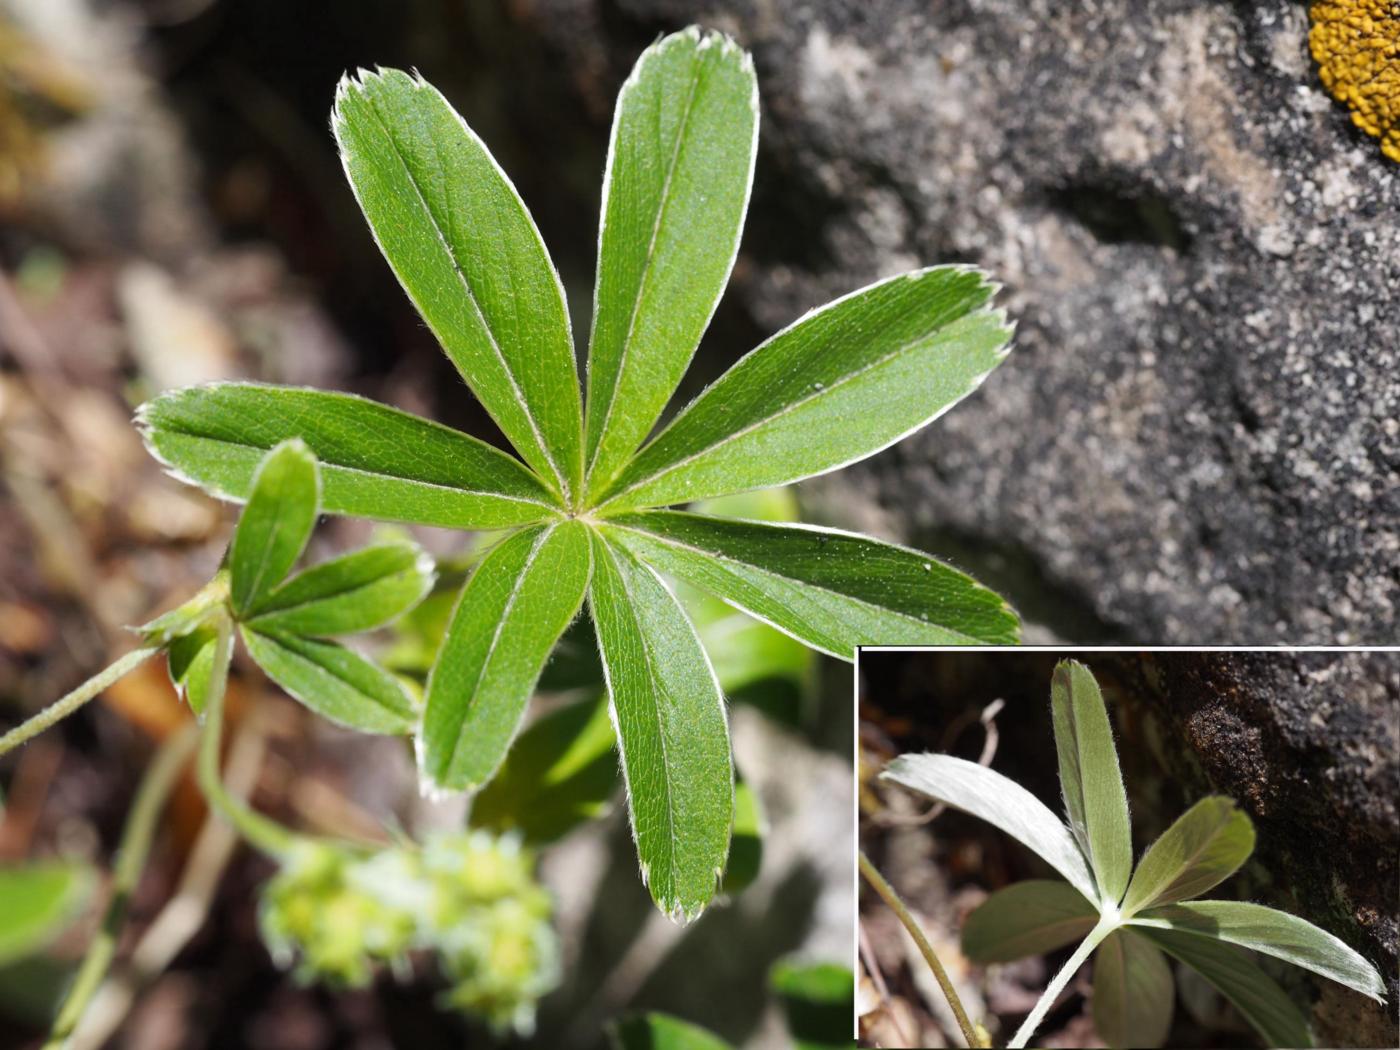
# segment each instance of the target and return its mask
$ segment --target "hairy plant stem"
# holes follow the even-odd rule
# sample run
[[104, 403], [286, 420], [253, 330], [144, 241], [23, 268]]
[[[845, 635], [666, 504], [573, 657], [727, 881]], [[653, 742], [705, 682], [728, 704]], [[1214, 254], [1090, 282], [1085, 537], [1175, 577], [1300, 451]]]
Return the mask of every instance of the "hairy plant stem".
[[58, 700], [0, 737], [0, 756], [19, 746], [72, 713], [97, 696], [119, 679], [159, 651], [160, 646], [145, 646], [129, 652]]
[[197, 767], [198, 782], [210, 806], [232, 825], [251, 845], [274, 858], [283, 859], [297, 843], [299, 837], [286, 827], [260, 814], [228, 792], [221, 778], [220, 759], [225, 697], [232, 651], [233, 624], [226, 619], [218, 625], [211, 679], [205, 709], [205, 719]]
[[57, 1050], [65, 1046], [110, 967], [132, 894], [145, 867], [154, 835], [156, 821], [179, 775], [193, 751], [197, 736], [194, 724], [182, 728], [165, 741], [145, 773], [126, 821], [112, 878], [111, 897], [100, 929], [88, 949], [55, 1021], [43, 1050]]
[[962, 1031], [967, 1046], [975, 1048], [984, 1045], [968, 1016], [955, 989], [927, 938], [902, 900], [862, 851], [859, 854], [859, 866], [862, 874], [878, 894], [895, 913], [915, 942], [939, 984]]
[[1069, 981], [1099, 944], [1112, 932], [1121, 925], [1121, 917], [1116, 913], [1103, 916], [1052, 980], [1025, 1020], [1007, 1045], [1008, 1050], [1025, 1047], [1051, 1007]]

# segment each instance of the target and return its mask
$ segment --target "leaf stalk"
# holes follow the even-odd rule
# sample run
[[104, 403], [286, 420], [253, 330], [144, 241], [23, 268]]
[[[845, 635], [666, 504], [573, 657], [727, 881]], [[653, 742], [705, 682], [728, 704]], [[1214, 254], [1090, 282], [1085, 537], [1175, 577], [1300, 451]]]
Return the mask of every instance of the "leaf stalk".
[[0, 757], [16, 748], [74, 712], [107, 689], [116, 681], [162, 649], [158, 646], [145, 646], [129, 652], [64, 696], [0, 737]]
[[228, 671], [232, 653], [232, 623], [226, 619], [218, 627], [213, 660], [213, 669], [205, 712], [205, 719], [197, 765], [198, 782], [210, 806], [222, 816], [254, 847], [275, 858], [285, 857], [298, 842], [297, 835], [280, 824], [258, 813], [228, 791], [222, 781], [220, 771], [220, 755]]
[[126, 822], [113, 872], [110, 901], [100, 929], [90, 944], [71, 987], [61, 1007], [43, 1050], [58, 1050], [67, 1045], [93, 996], [104, 979], [113, 959], [132, 895], [145, 868], [154, 836], [156, 821], [193, 750], [197, 737], [196, 726], [192, 723], [182, 728], [164, 742], [142, 780]]
[[1055, 976], [1013, 1037], [1007, 1045], [1007, 1050], [1016, 1050], [1025, 1046], [1069, 981], [1103, 940], [1122, 925], [1120, 917], [1115, 909], [1112, 913], [1103, 916]]
[[954, 1014], [968, 1047], [976, 1048], [986, 1045], [981, 1039], [970, 1021], [956, 990], [927, 938], [907, 907], [894, 889], [861, 850], [859, 856], [859, 866], [862, 874], [876, 892], [894, 912], [915, 942], [941, 988]]

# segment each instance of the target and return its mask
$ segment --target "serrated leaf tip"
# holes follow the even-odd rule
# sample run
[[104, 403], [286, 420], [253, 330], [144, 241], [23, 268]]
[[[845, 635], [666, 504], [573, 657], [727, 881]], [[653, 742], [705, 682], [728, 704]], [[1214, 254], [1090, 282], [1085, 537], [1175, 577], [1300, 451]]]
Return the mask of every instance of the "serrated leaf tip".
[[338, 80], [335, 91], [335, 104], [333, 108], [333, 118], [339, 115], [339, 107], [344, 98], [352, 92], [364, 90], [364, 79], [367, 75], [367, 71], [361, 67], [352, 71], [347, 70]]
[[415, 762], [418, 772], [418, 787], [420, 797], [430, 802], [439, 803], [447, 801], [460, 793], [442, 785], [428, 769], [428, 761], [426, 753], [426, 744], [423, 736], [420, 713], [419, 724], [413, 736], [413, 746], [415, 754]]

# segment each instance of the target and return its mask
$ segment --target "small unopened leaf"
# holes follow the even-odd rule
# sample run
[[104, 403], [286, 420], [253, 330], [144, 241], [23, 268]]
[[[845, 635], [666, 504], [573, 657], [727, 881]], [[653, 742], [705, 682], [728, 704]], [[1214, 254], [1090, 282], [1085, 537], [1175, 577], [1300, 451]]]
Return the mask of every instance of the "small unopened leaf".
[[1118, 929], [1108, 935], [1095, 952], [1092, 1007], [1095, 1025], [1101, 1038], [1112, 1048], [1155, 1048], [1165, 1045], [1173, 1014], [1175, 986], [1170, 967], [1162, 953], [1154, 944], [1126, 929]]
[[575, 520], [522, 532], [507, 538], [480, 561], [463, 591], [427, 685], [420, 754], [420, 772], [431, 786], [456, 791], [475, 790], [488, 781], [499, 766], [524, 717], [527, 704], [549, 654], [582, 603], [590, 575], [590, 540], [585, 526]]
[[246, 628], [241, 633], [250, 655], [273, 680], [301, 703], [334, 722], [367, 733], [402, 734], [411, 731], [417, 718], [412, 699], [401, 681], [360, 654], [335, 643], [291, 636], [267, 634]]
[[663, 1014], [651, 1013], [627, 1017], [615, 1023], [611, 1032], [613, 1044], [620, 1050], [731, 1050], [730, 1045], [715, 1035], [697, 1026]]
[[1134, 928], [1167, 953], [1193, 969], [1218, 989], [1239, 1011], [1270, 1047], [1289, 1048], [1313, 1046], [1307, 1021], [1290, 996], [1240, 949], [1208, 936], [1165, 929], [1139, 927], [1135, 923]]
[[722, 293], [734, 263], [751, 186], [758, 131], [758, 92], [751, 58], [730, 39], [693, 28], [664, 37], [641, 55], [618, 97], [606, 170], [588, 376], [587, 448], [595, 491], [612, 478], [645, 438], [682, 377]]
[[988, 306], [995, 289], [980, 271], [965, 267], [937, 267], [888, 278], [814, 310], [755, 349], [701, 394], [625, 467], [603, 499], [614, 511], [691, 501], [741, 490], [783, 484], [839, 468], [877, 452], [927, 424], [971, 392], [1004, 358], [1011, 332], [1002, 313]]
[[142, 625], [136, 629], [151, 645], [164, 646], [183, 635], [191, 633], [201, 626], [222, 615], [228, 599], [228, 574], [226, 569], [220, 569], [211, 581], [193, 597], [179, 606]]
[[478, 439], [442, 425], [366, 399], [344, 393], [246, 383], [221, 383], [178, 390], [158, 397], [140, 408], [137, 418], [150, 451], [184, 478], [223, 498], [246, 500], [254, 471], [265, 452], [287, 438], [302, 437], [318, 458], [323, 481], [322, 508], [325, 512], [461, 529], [492, 529], [530, 523], [552, 516], [556, 500], [522, 462]]
[[969, 959], [980, 964], [1010, 962], [1027, 956], [1043, 954], [1084, 938], [1098, 921], [1097, 908], [1069, 883], [1057, 880], [1026, 880], [996, 891], [968, 915], [962, 933], [963, 950]]
[[704, 650], [679, 604], [654, 573], [626, 552], [595, 536], [595, 563], [590, 605], [599, 639], [618, 735], [632, 824], [644, 879], [658, 907], [673, 919], [690, 921], [700, 913], [717, 891], [728, 851], [733, 813], [734, 775], [723, 698]]
[[1122, 905], [1124, 914], [1130, 916], [1142, 909], [1189, 899], [1207, 891], [1234, 873], [1253, 852], [1255, 833], [1249, 817], [1237, 808], [1233, 800], [1222, 796], [1210, 796], [1197, 802], [1172, 824], [1142, 857]]
[[770, 972], [770, 984], [782, 1004], [789, 1034], [795, 1050], [833, 1050], [852, 1046], [851, 1030], [855, 1004], [855, 984], [853, 972], [847, 967], [832, 963], [809, 963], [781, 960]]
[[306, 546], [319, 513], [320, 481], [316, 459], [300, 439], [289, 439], [270, 451], [257, 470], [249, 499], [239, 519], [229, 551], [231, 605], [236, 615], [244, 615], [257, 599], [281, 583]]
[[498, 832], [517, 830], [531, 847], [552, 843], [586, 821], [600, 816], [617, 790], [619, 781], [613, 731], [605, 698], [601, 695], [565, 705], [540, 716], [518, 736], [497, 773], [473, 799], [469, 824]]
[[1062, 661], [1052, 675], [1052, 714], [1062, 790], [1072, 831], [1090, 861], [1102, 903], [1116, 905], [1122, 898], [1132, 871], [1132, 843], [1127, 800], [1106, 708], [1097, 682], [1087, 667], [1075, 661]]
[[604, 531], [648, 563], [701, 587], [813, 647], [849, 661], [860, 644], [922, 644], [1015, 643], [1019, 638], [1019, 620], [1002, 599], [964, 574], [920, 552], [833, 529], [732, 520], [678, 512], [658, 511], [623, 515], [608, 521]]
[[907, 754], [892, 760], [880, 777], [986, 820], [1037, 853], [1087, 899], [1097, 900], [1094, 879], [1069, 829], [1048, 807], [1023, 787], [999, 773], [972, 762], [942, 754]]
[[512, 184], [483, 143], [432, 84], [398, 70], [384, 69], [341, 80], [331, 120], [344, 165], [358, 202], [390, 267], [457, 369], [524, 459], [568, 494], [578, 492], [582, 473], [582, 407], [564, 290], [533, 220]]
[[301, 572], [254, 603], [247, 622], [261, 631], [325, 637], [366, 631], [392, 621], [418, 603], [425, 596], [435, 580], [432, 559], [414, 543], [396, 542], [369, 546], [322, 563]]
[[728, 859], [720, 891], [731, 898], [741, 892], [756, 880], [761, 871], [766, 820], [759, 797], [751, 784], [736, 773], [734, 800], [734, 823]]
[[1133, 925], [1158, 927], [1205, 935], [1282, 959], [1326, 977], [1379, 1001], [1385, 1001], [1385, 985], [1376, 968], [1337, 937], [1299, 917], [1267, 906], [1245, 902], [1193, 901], [1153, 908], [1140, 913], [1131, 920]]
[[41, 950], [57, 937], [83, 906], [90, 895], [95, 875], [86, 865], [67, 863], [36, 863], [18, 867], [0, 868], [0, 966]]
[[171, 680], [177, 691], [188, 703], [192, 711], [199, 717], [203, 716], [208, 700], [218, 633], [214, 627], [205, 625], [172, 641], [167, 650], [168, 668]]

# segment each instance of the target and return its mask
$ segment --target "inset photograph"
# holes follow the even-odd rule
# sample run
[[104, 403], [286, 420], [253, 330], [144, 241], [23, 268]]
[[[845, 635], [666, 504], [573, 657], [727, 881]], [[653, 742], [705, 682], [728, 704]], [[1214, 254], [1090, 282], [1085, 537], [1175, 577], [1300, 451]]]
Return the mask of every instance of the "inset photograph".
[[1395, 1046], [1397, 1029], [1397, 881], [1400, 877], [1400, 652], [1325, 650], [861, 650], [859, 657], [859, 899], [857, 1037], [866, 1047], [1210, 1047]]

